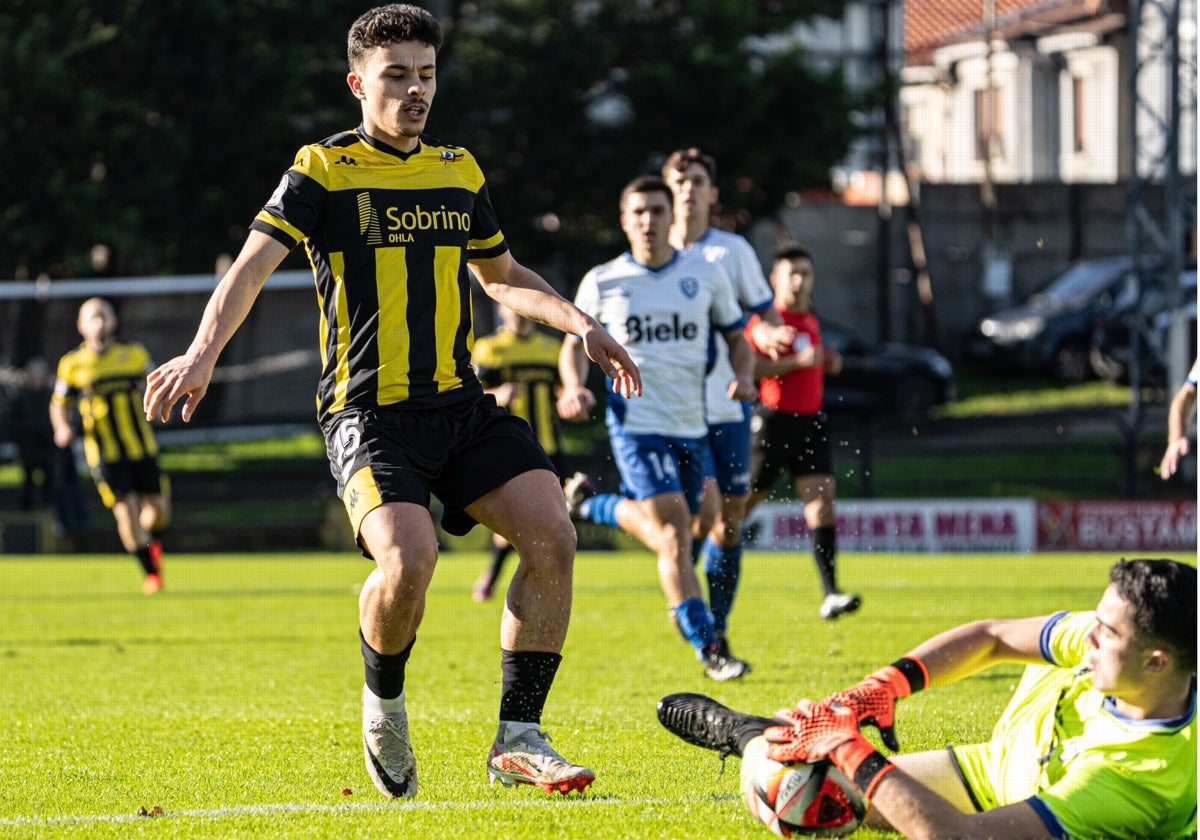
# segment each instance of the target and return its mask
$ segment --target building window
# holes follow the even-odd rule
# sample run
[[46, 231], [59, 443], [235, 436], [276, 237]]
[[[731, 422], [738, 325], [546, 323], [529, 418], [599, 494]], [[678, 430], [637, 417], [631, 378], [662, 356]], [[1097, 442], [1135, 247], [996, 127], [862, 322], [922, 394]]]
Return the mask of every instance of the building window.
[[992, 87], [974, 91], [976, 159], [1003, 158], [1000, 128], [1000, 88]]
[[1083, 78], [1079, 76], [1072, 76], [1073, 116], [1073, 149], [1076, 154], [1083, 153], [1086, 147], [1085, 138], [1085, 121], [1084, 98], [1085, 87]]

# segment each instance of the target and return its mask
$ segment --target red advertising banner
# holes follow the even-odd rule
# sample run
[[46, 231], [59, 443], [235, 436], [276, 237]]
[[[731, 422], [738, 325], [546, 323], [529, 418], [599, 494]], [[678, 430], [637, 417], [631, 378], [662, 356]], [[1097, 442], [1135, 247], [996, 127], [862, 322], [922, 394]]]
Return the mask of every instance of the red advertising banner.
[[1037, 549], [1041, 551], [1109, 551], [1129, 553], [1155, 551], [1194, 551], [1197, 547], [1197, 502], [1180, 500], [1146, 501], [1053, 500], [1037, 502]]

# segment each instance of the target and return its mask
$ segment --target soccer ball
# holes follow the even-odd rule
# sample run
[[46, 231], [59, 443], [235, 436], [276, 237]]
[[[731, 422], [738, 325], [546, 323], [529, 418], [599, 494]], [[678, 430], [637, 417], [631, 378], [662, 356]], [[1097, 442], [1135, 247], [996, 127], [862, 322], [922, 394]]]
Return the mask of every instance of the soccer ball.
[[852, 783], [827, 759], [813, 763], [798, 762], [783, 764], [770, 760], [765, 754], [769, 744], [760, 735], [749, 743], [743, 753], [741, 768], [741, 783], [748, 807], [753, 815], [779, 837], [788, 838], [795, 836], [824, 837], [838, 837], [846, 835], [858, 828], [867, 811], [867, 804]]

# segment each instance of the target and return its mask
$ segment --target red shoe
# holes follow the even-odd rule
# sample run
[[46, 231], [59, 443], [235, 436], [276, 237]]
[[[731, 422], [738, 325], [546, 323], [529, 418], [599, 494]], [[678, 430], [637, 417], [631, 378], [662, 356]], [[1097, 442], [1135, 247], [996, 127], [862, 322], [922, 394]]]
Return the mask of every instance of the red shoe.
[[152, 573], [147, 575], [144, 579], [142, 587], [142, 591], [144, 595], [152, 595], [160, 591], [163, 586], [161, 576], [157, 573]]

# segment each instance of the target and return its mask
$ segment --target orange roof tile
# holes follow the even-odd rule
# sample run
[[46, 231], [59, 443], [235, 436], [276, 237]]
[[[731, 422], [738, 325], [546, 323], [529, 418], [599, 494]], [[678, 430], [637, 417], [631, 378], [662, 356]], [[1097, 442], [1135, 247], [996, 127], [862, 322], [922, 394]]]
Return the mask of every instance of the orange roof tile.
[[[904, 0], [904, 46], [907, 64], [925, 64], [931, 62], [934, 49], [957, 42], [982, 39], [984, 31], [984, 0]], [[995, 0], [995, 32], [998, 37], [1037, 33], [1067, 23], [1079, 22], [1102, 13], [1115, 4], [1124, 7], [1124, 3], [1110, 3], [1105, 0]]]

